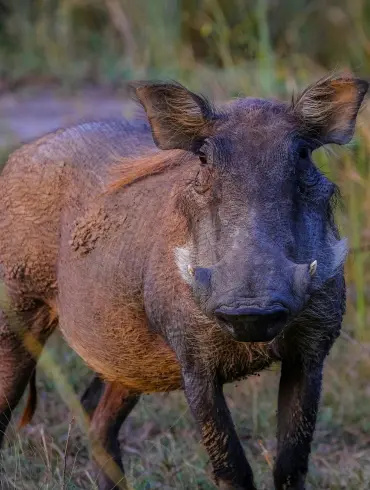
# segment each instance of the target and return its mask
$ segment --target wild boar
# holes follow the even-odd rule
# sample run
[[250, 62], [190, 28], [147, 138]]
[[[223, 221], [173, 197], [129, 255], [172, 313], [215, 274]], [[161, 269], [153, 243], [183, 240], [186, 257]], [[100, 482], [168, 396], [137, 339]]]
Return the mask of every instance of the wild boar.
[[[325, 358], [340, 331], [345, 305], [344, 265], [347, 243], [340, 238], [333, 216], [336, 187], [312, 162], [311, 152], [325, 144], [347, 144], [353, 136], [357, 115], [369, 83], [346, 75], [321, 79], [289, 103], [255, 98], [239, 98], [219, 106], [175, 83], [141, 82], [135, 85], [136, 97], [146, 111], [147, 120], [91, 122], [58, 131], [22, 147], [11, 155], [0, 179], [0, 253], [1, 275], [11, 306], [2, 310], [0, 321], [0, 426], [3, 434], [13, 411], [31, 379], [31, 411], [34, 406], [34, 373], [40, 349], [29, 349], [29, 334], [40, 347], [58, 325], [69, 344], [104, 381], [94, 380], [96, 390], [102, 393], [91, 410], [91, 434], [112, 458], [112, 465], [97, 469], [99, 489], [125, 488], [125, 481], [117, 482], [123, 469], [117, 437], [120, 426], [143, 393], [183, 389], [211, 461], [217, 485], [223, 489], [255, 489], [252, 471], [235, 431], [223, 393], [223, 385], [265, 369], [275, 362], [282, 362], [278, 407], [277, 455], [274, 470], [275, 487], [279, 490], [303, 490], [316, 418]], [[10, 318], [15, 315], [25, 327], [15, 333]]]

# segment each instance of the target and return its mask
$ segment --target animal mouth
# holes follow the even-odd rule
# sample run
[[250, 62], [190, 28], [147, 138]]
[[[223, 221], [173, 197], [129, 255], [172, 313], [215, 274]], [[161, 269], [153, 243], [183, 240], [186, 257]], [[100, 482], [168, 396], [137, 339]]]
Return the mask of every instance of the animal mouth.
[[222, 306], [215, 311], [215, 315], [221, 328], [225, 330], [236, 340], [242, 342], [268, 342], [274, 339], [283, 329], [287, 325], [289, 316], [289, 310], [281, 304], [275, 304], [265, 308], [259, 308], [247, 306], [240, 306], [236, 308], [227, 306]]

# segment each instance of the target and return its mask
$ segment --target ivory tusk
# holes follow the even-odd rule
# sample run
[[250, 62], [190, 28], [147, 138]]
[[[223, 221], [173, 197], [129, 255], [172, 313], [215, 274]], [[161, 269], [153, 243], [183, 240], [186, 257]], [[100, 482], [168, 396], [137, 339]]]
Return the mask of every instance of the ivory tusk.
[[195, 274], [194, 268], [189, 264], [187, 270], [188, 268], [188, 272], [190, 276], [194, 276]]
[[316, 274], [317, 266], [317, 260], [315, 260], [310, 264], [309, 268], [309, 272], [311, 276], [314, 276], [315, 272]]

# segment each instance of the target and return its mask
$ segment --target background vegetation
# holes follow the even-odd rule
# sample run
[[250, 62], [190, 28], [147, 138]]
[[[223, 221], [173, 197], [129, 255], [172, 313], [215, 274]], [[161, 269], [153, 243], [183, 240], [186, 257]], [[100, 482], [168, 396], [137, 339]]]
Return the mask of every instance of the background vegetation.
[[[266, 90], [283, 91], [284, 86], [290, 90], [297, 82], [322, 69], [347, 66], [364, 71], [369, 69], [370, 40], [370, 3], [364, 0], [104, 0], [0, 0], [0, 77], [3, 83], [16, 85], [43, 80], [65, 85], [96, 83], [122, 86], [123, 80], [140, 77], [172, 76], [201, 86], [207, 80], [208, 89], [214, 82], [229, 93], [246, 89], [253, 81]], [[217, 71], [220, 78], [212, 81], [208, 75], [208, 70]]]
[[[89, 87], [103, 87], [106, 93], [124, 94], [126, 81], [135, 78], [174, 78], [217, 99], [223, 99], [241, 94], [285, 97], [330, 70], [347, 68], [367, 78], [370, 72], [370, 2], [362, 0], [0, 0], [0, 90], [4, 97], [33, 97], [34, 92], [52, 91], [62, 98], [77, 97]], [[323, 400], [316, 437], [309, 483], [310, 489], [366, 489], [370, 487], [370, 310], [370, 157], [370, 113], [366, 108], [361, 115], [355, 141], [346, 149], [331, 148], [316, 154], [317, 164], [339, 184], [344, 200], [337, 217], [343, 233], [348, 236], [351, 250], [346, 270], [348, 287], [348, 310], [343, 333], [328, 361]], [[63, 394], [62, 375], [77, 392], [81, 392], [89, 377], [88, 370], [57, 336], [51, 342], [39, 381], [40, 406], [33, 426], [18, 435], [13, 425], [9, 433], [9, 444], [0, 457], [0, 464], [6, 471], [0, 479], [0, 488], [28, 489], [93, 488], [84, 437], [74, 422], [68, 423], [70, 401]], [[122, 432], [122, 441], [128, 472], [137, 489], [213, 489], [204, 452], [182, 396], [182, 393], [145, 398]], [[275, 417], [278, 369], [228, 388], [229, 402], [245, 447], [254, 467], [260, 488], [271, 488], [270, 467], [273, 461]], [[4, 161], [14, 140], [8, 138], [0, 150]], [[0, 136], [7, 136], [6, 128], [0, 124]], [[59, 364], [62, 372], [52, 369]]]

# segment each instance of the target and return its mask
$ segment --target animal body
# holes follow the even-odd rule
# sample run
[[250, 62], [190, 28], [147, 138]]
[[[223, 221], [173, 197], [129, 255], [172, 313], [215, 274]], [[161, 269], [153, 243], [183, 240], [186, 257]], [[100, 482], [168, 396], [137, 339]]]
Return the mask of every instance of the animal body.
[[[43, 346], [57, 325], [70, 345], [98, 375], [83, 399], [91, 417], [91, 438], [113, 459], [103, 470], [93, 450], [99, 490], [127, 487], [119, 475], [123, 470], [117, 436], [120, 427], [143, 393], [183, 389], [213, 467], [216, 485], [223, 489], [255, 490], [252, 472], [239, 441], [223, 395], [223, 385], [265, 369], [274, 362], [282, 363], [278, 405], [277, 454], [273, 473], [276, 490], [303, 490], [317, 414], [324, 361], [339, 332], [345, 305], [344, 263], [347, 243], [340, 239], [333, 215], [334, 184], [314, 166], [310, 153], [328, 143], [345, 144], [352, 138], [357, 114], [369, 85], [365, 81], [348, 76], [322, 78], [290, 103], [252, 98], [239, 98], [218, 107], [176, 83], [144, 82], [135, 85], [136, 96], [146, 112], [148, 120], [95, 122], [57, 131], [14, 151], [0, 177], [0, 273], [9, 301], [0, 316], [0, 440], [14, 410], [34, 372], [41, 349], [32, 349], [29, 344]], [[14, 318], [24, 326], [20, 330], [13, 327]]]

